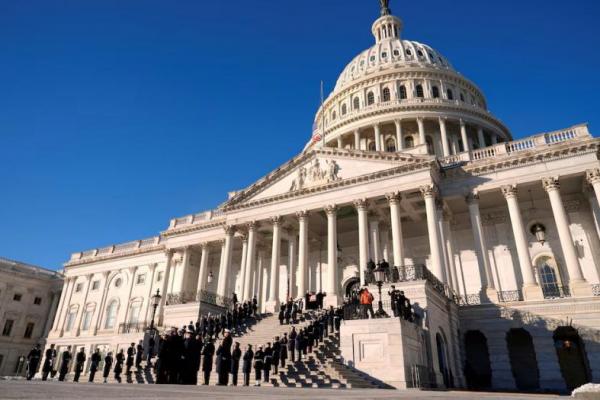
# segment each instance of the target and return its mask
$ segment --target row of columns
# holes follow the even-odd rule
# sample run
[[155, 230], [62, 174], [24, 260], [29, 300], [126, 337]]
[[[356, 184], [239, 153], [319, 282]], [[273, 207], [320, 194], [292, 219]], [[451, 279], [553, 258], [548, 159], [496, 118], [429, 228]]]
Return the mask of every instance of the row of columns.
[[[449, 136], [447, 128], [448, 117], [438, 117], [439, 129], [442, 147], [442, 156], [445, 157], [462, 152], [473, 150], [473, 141], [468, 137], [467, 130], [467, 123], [462, 119], [458, 120], [460, 132], [460, 138], [464, 147], [459, 149], [458, 137], [453, 135]], [[385, 143], [384, 136], [381, 130], [381, 124], [377, 123], [372, 126], [374, 133], [373, 139], [375, 144], [375, 151], [385, 151]], [[395, 139], [397, 152], [405, 150], [403, 137], [402, 120], [398, 119], [393, 121], [396, 132]], [[426, 144], [425, 118], [417, 116], [416, 120], [418, 128], [418, 142], [414, 145], [422, 145]], [[479, 148], [486, 147], [484, 132], [483, 127], [476, 125], [477, 133], [477, 141]], [[353, 136], [353, 145], [354, 149], [360, 149], [361, 129], [356, 129], [352, 132]], [[336, 138], [334, 147], [342, 148], [345, 135], [341, 135]], [[498, 142], [498, 135], [492, 132], [491, 137], [492, 146]]]

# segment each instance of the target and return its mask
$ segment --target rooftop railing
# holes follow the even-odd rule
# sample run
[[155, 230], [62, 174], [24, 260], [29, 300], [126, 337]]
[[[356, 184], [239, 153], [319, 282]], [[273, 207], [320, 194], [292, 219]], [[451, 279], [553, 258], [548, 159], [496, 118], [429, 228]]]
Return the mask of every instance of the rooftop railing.
[[211, 210], [196, 214], [186, 216], [178, 218], [172, 219], [169, 226], [169, 229], [173, 229], [185, 226], [191, 225], [217, 220], [223, 217], [224, 215], [222, 210], [217, 209], [215, 210]]
[[127, 253], [135, 250], [152, 248], [161, 244], [161, 238], [158, 236], [156, 237], [128, 242], [105, 247], [85, 251], [72, 254], [69, 262], [71, 262], [102, 256], [117, 254]]

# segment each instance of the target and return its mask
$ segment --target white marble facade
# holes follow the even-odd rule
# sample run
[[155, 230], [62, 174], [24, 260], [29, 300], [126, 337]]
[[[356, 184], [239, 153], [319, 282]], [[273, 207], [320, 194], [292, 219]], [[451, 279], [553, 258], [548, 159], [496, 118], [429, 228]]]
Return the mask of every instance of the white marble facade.
[[[469, 312], [492, 305], [499, 309], [551, 303], [557, 308], [599, 304], [600, 220], [600, 182], [599, 141], [592, 136], [584, 124], [514, 140], [509, 129], [489, 112], [485, 98], [476, 85], [455, 71], [447, 59], [427, 45], [401, 39], [402, 20], [384, 12], [372, 27], [376, 44], [353, 59], [341, 75], [336, 86], [317, 113], [312, 136], [301, 153], [245, 189], [234, 191], [215, 209], [171, 220], [167, 228], [154, 238], [75, 253], [65, 265], [65, 287], [48, 341], [57, 345], [122, 346], [151, 320], [151, 297], [158, 289], [163, 296], [156, 319], [159, 326], [165, 325], [165, 310], [180, 303], [193, 303], [198, 292], [204, 290], [227, 298], [234, 291], [242, 301], [257, 296], [262, 310], [271, 311], [286, 297], [296, 297], [308, 291], [325, 291], [327, 304], [341, 304], [347, 287], [363, 279], [367, 260], [388, 259], [393, 266], [424, 264], [443, 284], [460, 296], [461, 318], [468, 320], [469, 329], [479, 330], [477, 323], [468, 318]], [[600, 328], [600, 311], [592, 315], [572, 314], [573, 323], [592, 329]], [[491, 350], [506, 345], [490, 339]], [[589, 361], [591, 371], [597, 376], [595, 361]], [[515, 385], [506, 378], [498, 387]], [[456, 331], [455, 346], [463, 342]]]

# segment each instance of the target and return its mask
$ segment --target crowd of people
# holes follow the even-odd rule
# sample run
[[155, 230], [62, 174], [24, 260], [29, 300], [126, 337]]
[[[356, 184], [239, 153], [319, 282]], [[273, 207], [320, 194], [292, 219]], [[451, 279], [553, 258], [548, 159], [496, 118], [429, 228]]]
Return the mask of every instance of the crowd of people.
[[[132, 367], [136, 367], [137, 372], [141, 372], [146, 368], [154, 368], [156, 384], [173, 384], [196, 385], [201, 370], [201, 384], [209, 385], [213, 368], [217, 375], [217, 385], [238, 385], [238, 376], [241, 371], [243, 385], [249, 386], [254, 375], [254, 384], [259, 386], [263, 382], [269, 382], [271, 373], [279, 373], [279, 368], [284, 368], [287, 361], [301, 362], [332, 332], [339, 331], [343, 313], [341, 309], [332, 307], [323, 311], [322, 299], [316, 306], [317, 311], [305, 311], [304, 306], [310, 302], [306, 297], [297, 301], [290, 300], [281, 305], [279, 315], [280, 322], [290, 324], [290, 330], [281, 336], [274, 336], [272, 342], [254, 345], [248, 344], [243, 350], [239, 342], [234, 341], [234, 335], [243, 335], [243, 327], [252, 319], [258, 319], [256, 298], [249, 302], [238, 303], [235, 298], [232, 307], [222, 314], [206, 316], [179, 329], [174, 327], [154, 340], [154, 336], [137, 344], [133, 343], [125, 350], [121, 349], [114, 355], [110, 352], [103, 356], [98, 348], [90, 355], [89, 382], [95, 382], [97, 373], [102, 372], [103, 382], [107, 382], [113, 372], [114, 380], [121, 383], [123, 373], [127, 374], [127, 382], [131, 381]], [[74, 361], [73, 381], [78, 383], [88, 357], [83, 346], [73, 355], [71, 345], [61, 353], [58, 370], [54, 370], [59, 356], [53, 344], [46, 350], [42, 372], [42, 381], [58, 373], [58, 381], [64, 381]], [[28, 355], [28, 379], [32, 378], [38, 368], [42, 353], [39, 344]], [[301, 328], [297, 326], [301, 316], [310, 316], [310, 322]], [[141, 365], [145, 355], [146, 366]]]

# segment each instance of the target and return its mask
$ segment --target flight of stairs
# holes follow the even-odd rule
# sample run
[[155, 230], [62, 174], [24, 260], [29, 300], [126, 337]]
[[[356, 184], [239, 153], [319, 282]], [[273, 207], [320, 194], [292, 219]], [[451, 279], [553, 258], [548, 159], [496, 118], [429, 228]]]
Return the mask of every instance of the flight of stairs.
[[[279, 372], [275, 374], [272, 367], [269, 382], [261, 381], [261, 386], [313, 388], [387, 388], [386, 385], [369, 376], [344, 365], [339, 354], [339, 339], [338, 334], [329, 332], [329, 336], [325, 338], [324, 342], [313, 348], [313, 352], [304, 356], [302, 361], [291, 362], [288, 358], [284, 368], [279, 367]], [[283, 337], [283, 333], [289, 333], [291, 325], [280, 325], [279, 321], [275, 315], [265, 315], [260, 319], [251, 321], [245, 326], [241, 335], [234, 335], [233, 340], [239, 342], [243, 353], [247, 344], [252, 344], [255, 351], [260, 346], [272, 341], [275, 336]], [[144, 384], [156, 382], [153, 369], [143, 368], [140, 372], [133, 368], [130, 376], [122, 373], [122, 383]], [[308, 313], [303, 315], [296, 325], [296, 331], [309, 324], [315, 318], [314, 314]], [[210, 380], [210, 385], [215, 385], [218, 380], [217, 374], [213, 367]], [[240, 370], [238, 376], [238, 386], [244, 382], [240, 364]], [[117, 384], [112, 373], [107, 382]], [[198, 372], [198, 383], [202, 382], [202, 371]], [[96, 374], [96, 382], [102, 382], [101, 374]], [[251, 385], [255, 384], [253, 368], [251, 375]], [[87, 377], [82, 377], [82, 381], [87, 381]]]

